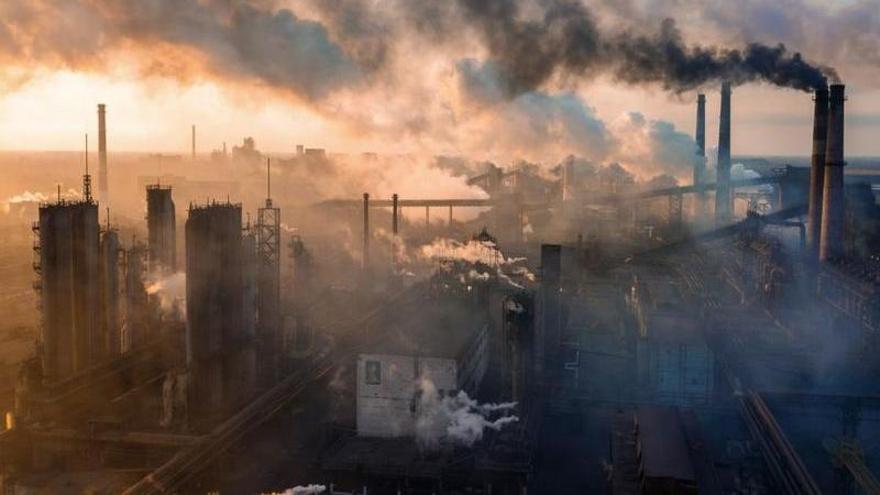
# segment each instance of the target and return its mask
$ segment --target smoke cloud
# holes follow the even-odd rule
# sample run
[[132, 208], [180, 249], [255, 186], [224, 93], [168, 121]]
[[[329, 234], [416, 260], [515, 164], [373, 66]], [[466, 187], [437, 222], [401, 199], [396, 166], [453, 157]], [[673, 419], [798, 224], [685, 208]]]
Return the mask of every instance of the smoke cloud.
[[145, 290], [148, 295], [158, 295], [162, 312], [169, 313], [180, 311], [182, 316], [185, 311], [186, 305], [186, 275], [183, 271], [169, 275], [159, 274], [149, 274]]
[[[479, 30], [491, 57], [503, 75], [507, 94], [516, 95], [539, 88], [555, 75], [585, 77], [607, 72], [627, 84], [658, 84], [667, 90], [679, 93], [722, 80], [728, 80], [738, 84], [753, 81], [759, 81], [802, 90], [811, 90], [821, 85], [826, 78], [838, 78], [833, 69], [820, 67], [806, 62], [799, 53], [792, 53], [782, 44], [771, 46], [753, 42], [740, 49], [722, 48], [687, 44], [673, 19], [664, 19], [656, 33], [639, 33], [629, 29], [617, 32], [606, 32], [599, 28], [590, 10], [580, 0], [550, 0], [536, 4], [522, 0], [458, 0], [465, 17]], [[538, 12], [527, 16], [525, 6]]]
[[[482, 404], [471, 398], [463, 390], [454, 396], [441, 397], [431, 379], [423, 378], [420, 383], [421, 396], [416, 424], [416, 439], [420, 447], [426, 450], [435, 450], [443, 444], [449, 444], [470, 447], [483, 438], [486, 428], [498, 431], [506, 425], [519, 421], [519, 417], [507, 414], [517, 406], [515, 402], [496, 404]], [[491, 420], [492, 415], [501, 416]]]
[[325, 27], [317, 22], [300, 19], [289, 9], [274, 9], [267, 1], [231, 2], [220, 0], [155, 0], [148, 2], [133, 0], [42, 0], [31, 2], [4, 2], [0, 7], [0, 60], [37, 66], [105, 71], [111, 70], [111, 61], [126, 55], [140, 57], [139, 63], [145, 74], [186, 79], [199, 77], [199, 70], [224, 79], [253, 80], [266, 85], [285, 89], [306, 99], [320, 99], [338, 87], [351, 84], [360, 77], [365, 66], [360, 65], [331, 40]]

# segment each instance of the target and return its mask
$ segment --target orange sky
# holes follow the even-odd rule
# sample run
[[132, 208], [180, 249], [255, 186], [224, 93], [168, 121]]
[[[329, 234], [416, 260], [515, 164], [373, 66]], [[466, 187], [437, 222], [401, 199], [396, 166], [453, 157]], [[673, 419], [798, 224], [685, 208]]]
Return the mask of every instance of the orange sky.
[[[148, 4], [132, 0], [33, 0], [0, 5], [0, 150], [79, 150], [84, 132], [96, 134], [96, 104], [107, 103], [109, 151], [153, 151], [189, 153], [190, 125], [198, 126], [198, 150], [204, 154], [252, 135], [263, 152], [293, 152], [297, 143], [342, 152], [449, 154], [506, 162], [547, 143], [546, 149], [528, 158], [555, 162], [569, 153], [586, 152], [583, 135], [557, 128], [596, 120], [608, 128], [629, 112], [639, 112], [650, 120], [671, 122], [679, 133], [694, 134], [695, 92], [676, 95], [658, 89], [659, 83], [629, 87], [590, 70], [555, 75], [531, 89], [549, 100], [515, 105], [469, 99], [463, 93], [459, 63], [469, 59], [480, 65], [493, 59], [477, 28], [456, 24], [439, 43], [406, 20], [407, 8], [391, 0], [338, 0], [336, 10], [319, 0], [159, 1]], [[663, 15], [678, 18], [686, 42], [738, 47], [756, 40], [771, 46], [780, 41], [802, 50], [810, 61], [833, 64], [848, 84], [846, 151], [849, 156], [880, 155], [880, 61], [872, 47], [880, 37], [869, 24], [857, 26], [869, 32], [846, 30], [871, 10], [871, 0], [816, 4], [810, 0], [790, 0], [796, 9], [757, 0], [743, 0], [736, 5], [710, 0], [647, 1], [641, 2], [587, 2], [601, 25], [658, 25]], [[812, 105], [810, 93], [755, 84], [735, 88], [733, 99], [733, 154], [809, 155]], [[717, 142], [717, 95], [708, 90], [708, 148]], [[373, 63], [377, 54], [384, 54], [383, 62]], [[29, 77], [18, 80], [16, 70]]]

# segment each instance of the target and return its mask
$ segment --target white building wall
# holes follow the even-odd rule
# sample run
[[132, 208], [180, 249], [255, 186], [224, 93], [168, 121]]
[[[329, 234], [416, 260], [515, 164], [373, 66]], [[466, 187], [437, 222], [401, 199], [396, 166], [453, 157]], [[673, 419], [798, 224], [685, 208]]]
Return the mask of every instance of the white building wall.
[[[357, 430], [359, 436], [380, 437], [397, 437], [413, 435], [418, 402], [419, 383], [422, 377], [430, 378], [437, 388], [445, 393], [457, 391], [456, 364], [452, 359], [429, 358], [375, 354], [361, 354], [358, 359], [357, 380]], [[374, 371], [368, 376], [368, 368], [375, 368], [377, 362], [379, 369], [378, 384]]]

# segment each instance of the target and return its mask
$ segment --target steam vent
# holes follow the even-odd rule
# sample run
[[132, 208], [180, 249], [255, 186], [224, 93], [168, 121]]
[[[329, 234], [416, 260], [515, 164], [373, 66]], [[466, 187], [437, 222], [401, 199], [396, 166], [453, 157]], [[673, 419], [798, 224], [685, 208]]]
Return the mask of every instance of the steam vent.
[[766, 0], [731, 4], [721, 23], [711, 2], [591, 2], [586, 0], [232, 1], [15, 0], [0, 8], [0, 248], [0, 495], [44, 494], [513, 495], [800, 495], [880, 493], [880, 107], [880, 48], [877, 0], [776, 5]]

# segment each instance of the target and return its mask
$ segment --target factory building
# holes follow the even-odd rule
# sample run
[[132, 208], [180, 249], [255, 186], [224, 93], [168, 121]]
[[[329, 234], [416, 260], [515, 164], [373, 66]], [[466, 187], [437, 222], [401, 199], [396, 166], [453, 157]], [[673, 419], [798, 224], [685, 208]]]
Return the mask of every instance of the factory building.
[[[232, 406], [250, 387], [252, 371], [245, 366], [247, 359], [242, 357], [253, 343], [252, 336], [244, 329], [253, 327], [252, 315], [246, 315], [245, 302], [245, 260], [253, 255], [246, 255], [242, 235], [241, 205], [226, 203], [211, 203], [203, 206], [191, 206], [186, 224], [186, 256], [187, 360], [189, 371], [189, 417], [222, 412]], [[250, 241], [248, 250], [254, 249]]]
[[[437, 305], [426, 308], [419, 318], [419, 322], [411, 321], [400, 325], [393, 338], [382, 342], [371, 352], [363, 352], [357, 358], [357, 431], [359, 436], [388, 438], [414, 436], [416, 420], [420, 413], [422, 394], [435, 389], [439, 397], [455, 396], [461, 390], [473, 397], [478, 391], [488, 364], [488, 323], [474, 317], [473, 313], [459, 304], [439, 301]], [[432, 385], [426, 388], [428, 380]]]
[[709, 403], [715, 388], [715, 358], [704, 337], [701, 320], [686, 310], [688, 306], [679, 288], [669, 277], [646, 273], [635, 275], [630, 293], [630, 302], [638, 332], [638, 339], [636, 347], [639, 383], [647, 395], [661, 402], [681, 405]]
[[172, 187], [156, 184], [146, 186], [149, 263], [150, 271], [176, 271], [176, 226], [175, 205], [172, 198]]
[[101, 314], [99, 232], [97, 204], [88, 199], [84, 201], [63, 201], [42, 205], [39, 210], [39, 265], [42, 316], [41, 346], [43, 373], [46, 381], [51, 382], [84, 369], [98, 358], [99, 342], [104, 341], [101, 337]]

